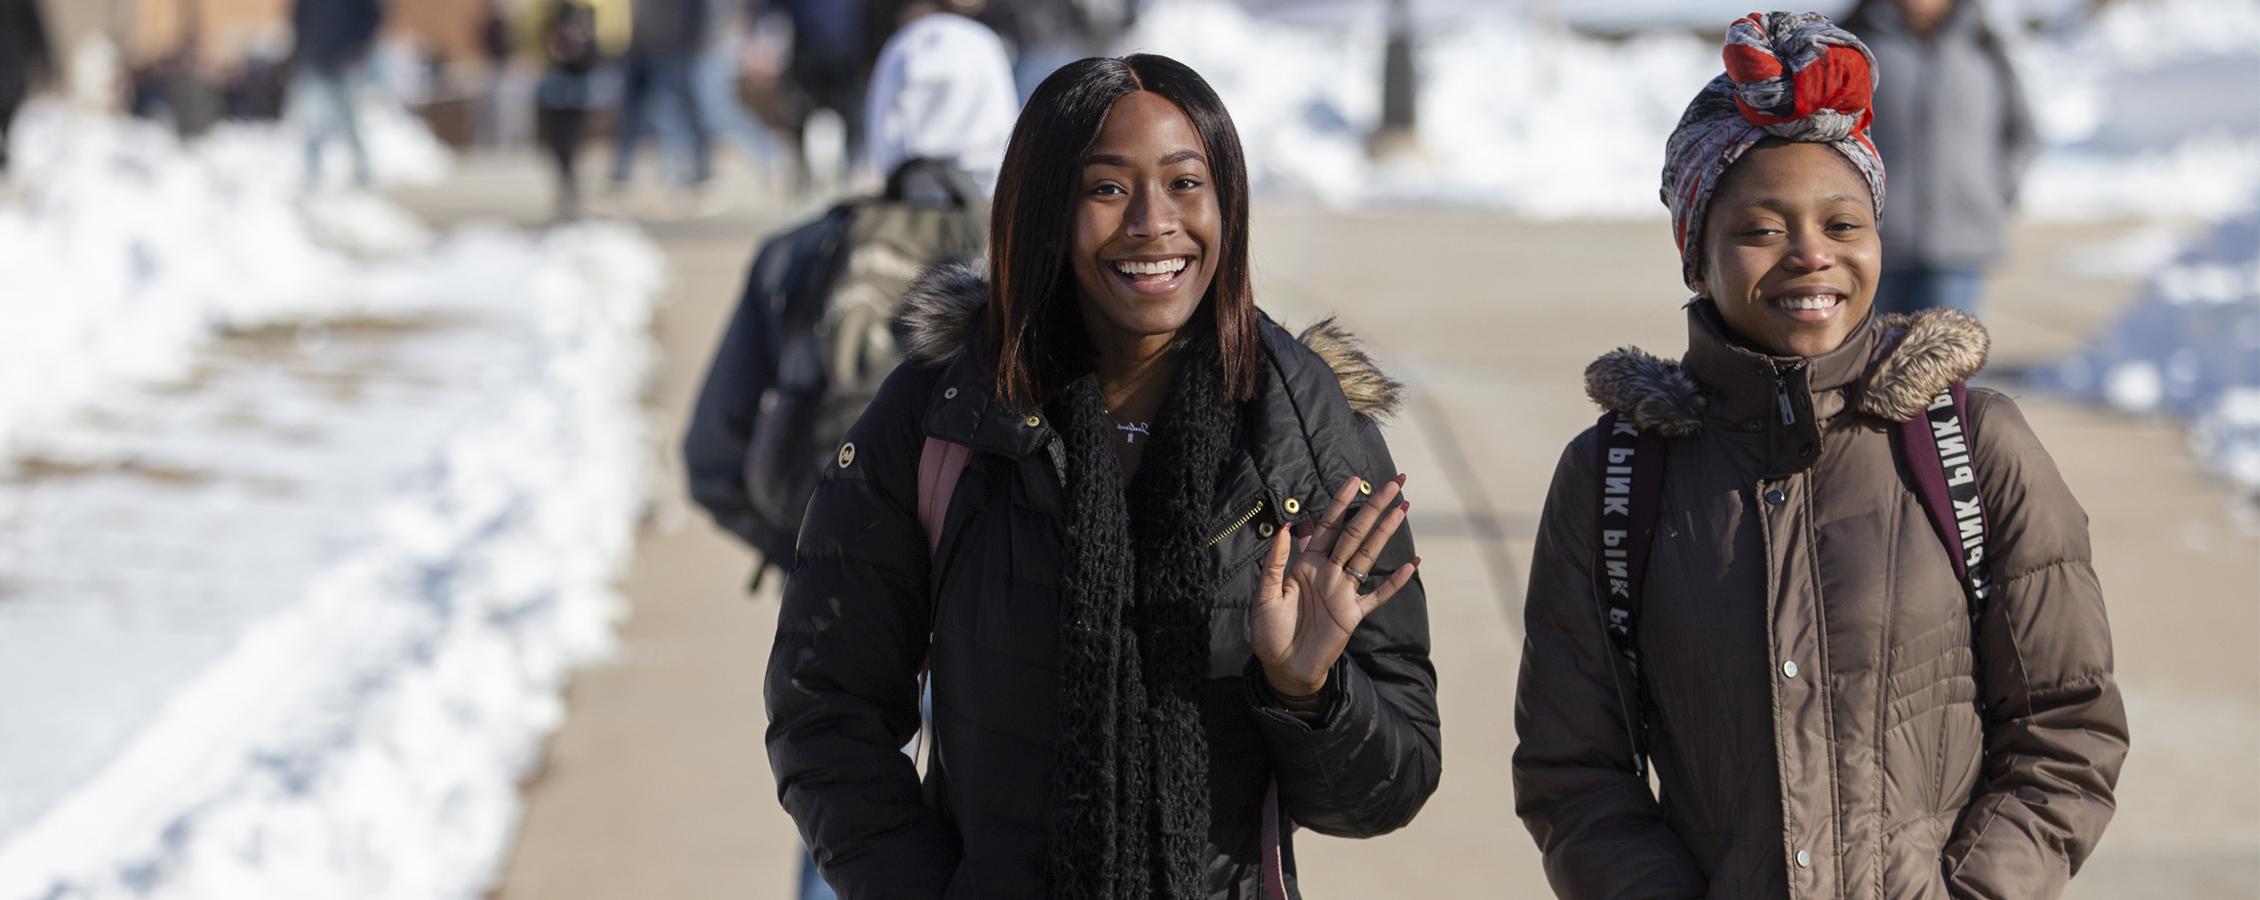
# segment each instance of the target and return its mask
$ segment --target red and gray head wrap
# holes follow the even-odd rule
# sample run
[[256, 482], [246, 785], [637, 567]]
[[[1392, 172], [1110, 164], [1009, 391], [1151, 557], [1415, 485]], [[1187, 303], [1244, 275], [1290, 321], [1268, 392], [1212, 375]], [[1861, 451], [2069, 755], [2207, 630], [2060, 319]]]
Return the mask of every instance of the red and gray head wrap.
[[1700, 270], [1704, 217], [1713, 194], [1727, 169], [1752, 146], [1767, 137], [1828, 144], [1846, 158], [1867, 182], [1878, 216], [1883, 206], [1885, 178], [1883, 161], [1866, 133], [1872, 119], [1871, 100], [1876, 82], [1873, 56], [1857, 38], [1818, 13], [1773, 13], [1748, 15], [1729, 26], [1723, 51], [1726, 72], [1711, 81], [1690, 103], [1668, 141], [1660, 194], [1672, 214], [1686, 282], [1692, 287]]

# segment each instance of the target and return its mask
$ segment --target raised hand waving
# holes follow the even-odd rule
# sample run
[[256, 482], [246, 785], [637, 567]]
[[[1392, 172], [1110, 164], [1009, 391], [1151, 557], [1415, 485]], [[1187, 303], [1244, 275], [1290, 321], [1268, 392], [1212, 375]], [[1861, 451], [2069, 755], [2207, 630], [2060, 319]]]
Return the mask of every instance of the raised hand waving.
[[1363, 480], [1353, 477], [1340, 486], [1316, 529], [1301, 538], [1282, 528], [1274, 537], [1252, 607], [1252, 648], [1273, 691], [1291, 703], [1314, 700], [1360, 622], [1387, 602], [1413, 578], [1420, 561], [1417, 557], [1378, 582], [1369, 575], [1383, 549], [1407, 516], [1411, 503], [1397, 501], [1406, 476], [1400, 475], [1373, 491], [1370, 499], [1354, 508]]

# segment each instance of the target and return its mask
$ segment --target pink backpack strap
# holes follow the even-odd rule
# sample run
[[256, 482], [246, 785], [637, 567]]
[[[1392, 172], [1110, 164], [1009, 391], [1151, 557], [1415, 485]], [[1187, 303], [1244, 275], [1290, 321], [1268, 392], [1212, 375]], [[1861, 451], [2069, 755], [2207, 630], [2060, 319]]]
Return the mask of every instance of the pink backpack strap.
[[945, 516], [960, 477], [969, 460], [971, 451], [968, 446], [928, 436], [921, 450], [918, 472], [917, 515], [927, 535], [930, 555], [937, 550]]
[[1261, 869], [1262, 897], [1266, 900], [1290, 900], [1284, 877], [1282, 815], [1277, 781], [1274, 777], [1268, 784], [1263, 806], [1259, 865]]

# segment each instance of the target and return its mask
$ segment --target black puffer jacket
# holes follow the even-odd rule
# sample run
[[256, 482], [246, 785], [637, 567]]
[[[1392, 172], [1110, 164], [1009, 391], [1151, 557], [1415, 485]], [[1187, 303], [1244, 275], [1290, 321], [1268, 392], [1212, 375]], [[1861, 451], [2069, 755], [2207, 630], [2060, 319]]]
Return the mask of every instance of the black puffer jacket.
[[[847, 899], [918, 897], [1036, 898], [1044, 896], [1045, 827], [1053, 766], [1064, 527], [1060, 445], [1047, 419], [995, 403], [975, 347], [988, 290], [978, 276], [958, 268], [931, 274], [913, 295], [911, 359], [890, 377], [819, 484], [805, 520], [768, 673], [769, 752], [783, 801], [833, 886]], [[1266, 319], [1264, 386], [1242, 409], [1241, 446], [1228, 461], [1210, 518], [1211, 554], [1188, 563], [1220, 568], [1203, 716], [1211, 757], [1210, 897], [1258, 898], [1262, 799], [1273, 777], [1292, 822], [1329, 834], [1370, 837], [1407, 824], [1437, 786], [1440, 743], [1424, 594], [1418, 578], [1361, 625], [1330, 680], [1325, 711], [1301, 717], [1270, 703], [1250, 651], [1248, 609], [1268, 535], [1322, 513], [1333, 486], [1356, 474], [1375, 484], [1397, 472], [1373, 418], [1394, 407], [1396, 389], [1343, 333], [1322, 324], [1296, 338]], [[928, 434], [973, 448], [932, 557], [916, 511], [918, 456]], [[923, 789], [903, 747], [919, 728], [917, 678], [930, 635], [936, 758]], [[1415, 555], [1409, 528], [1393, 539], [1374, 572], [1393, 571]]]

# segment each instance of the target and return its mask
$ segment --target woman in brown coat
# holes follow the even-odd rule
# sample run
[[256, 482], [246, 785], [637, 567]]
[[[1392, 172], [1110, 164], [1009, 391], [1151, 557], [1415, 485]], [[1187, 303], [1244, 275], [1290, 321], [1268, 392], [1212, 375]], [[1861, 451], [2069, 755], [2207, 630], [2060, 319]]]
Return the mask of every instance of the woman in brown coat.
[[[2128, 734], [2083, 512], [2013, 402], [1992, 390], [1955, 390], [1983, 364], [1988, 338], [1972, 317], [1946, 309], [1899, 317], [1869, 315], [1882, 262], [1875, 227], [1883, 202], [1883, 165], [1865, 136], [1873, 60], [1853, 37], [1819, 16], [1770, 13], [1734, 23], [1725, 50], [1728, 71], [1697, 96], [1670, 142], [1664, 185], [1690, 288], [1688, 350], [1677, 364], [1630, 349], [1608, 354], [1587, 369], [1588, 393], [1614, 417], [1570, 444], [1555, 473], [1536, 547], [1517, 702], [1516, 809], [1538, 841], [1553, 890], [1565, 898], [2041, 898], [2058, 896], [2110, 819]], [[1660, 472], [1634, 464], [1633, 433], [1662, 460]]]

